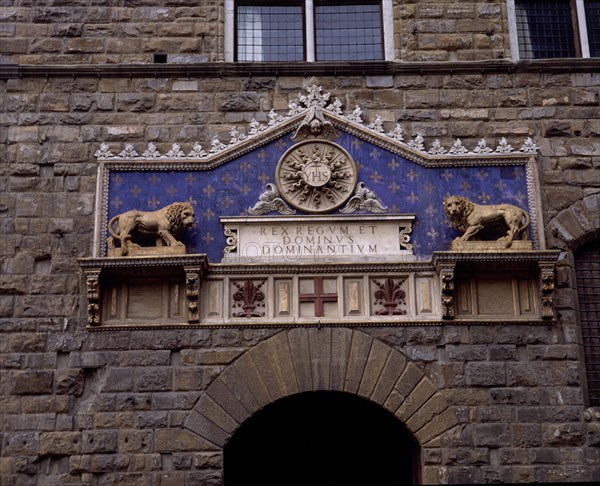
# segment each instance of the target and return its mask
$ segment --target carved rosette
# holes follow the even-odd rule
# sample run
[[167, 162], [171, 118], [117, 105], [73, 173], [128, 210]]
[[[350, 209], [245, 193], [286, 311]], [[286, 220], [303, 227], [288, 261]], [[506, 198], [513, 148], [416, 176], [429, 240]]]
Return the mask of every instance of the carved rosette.
[[86, 273], [86, 281], [88, 304], [87, 308], [88, 312], [88, 324], [92, 326], [98, 326], [100, 323], [100, 299], [99, 280], [100, 270], [96, 271], [90, 271]]
[[233, 281], [232, 284], [235, 290], [232, 295], [232, 317], [244, 317], [248, 318], [265, 316], [265, 295], [261, 288], [266, 281], [257, 281], [248, 280], [241, 282]]
[[279, 192], [289, 205], [300, 210], [312, 213], [323, 213], [332, 211], [342, 206], [354, 193], [357, 182], [357, 170], [356, 165], [351, 157], [343, 148], [336, 144], [321, 140], [312, 140], [296, 144], [284, 154], [277, 165], [275, 177]]
[[548, 320], [554, 318], [553, 305], [553, 298], [555, 282], [554, 265], [544, 265], [540, 263], [540, 278], [541, 300], [541, 307], [542, 319]]
[[406, 314], [406, 310], [399, 307], [406, 305], [406, 293], [401, 287], [406, 278], [396, 279], [389, 277], [382, 282], [375, 280], [372, 281], [378, 288], [374, 294], [375, 299], [374, 302], [376, 307], [375, 312], [376, 315], [386, 315], [390, 316], [397, 315], [402, 315]]

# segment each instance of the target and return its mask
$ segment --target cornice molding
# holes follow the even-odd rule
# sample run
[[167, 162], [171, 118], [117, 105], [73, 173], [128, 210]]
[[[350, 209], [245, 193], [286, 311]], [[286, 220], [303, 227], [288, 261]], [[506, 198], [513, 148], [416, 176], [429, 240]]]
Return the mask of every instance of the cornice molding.
[[469, 61], [455, 62], [349, 62], [232, 63], [216, 62], [192, 64], [159, 64], [39, 65], [0, 64], [0, 80], [26, 78], [87, 78], [91, 77], [106, 78], [203, 78], [247, 77], [314, 76], [377, 76], [390, 75], [395, 76], [416, 75], [510, 74], [527, 73], [560, 74], [600, 72], [600, 64], [597, 59], [569, 58], [568, 59], [532, 60], [514, 62], [506, 60]]

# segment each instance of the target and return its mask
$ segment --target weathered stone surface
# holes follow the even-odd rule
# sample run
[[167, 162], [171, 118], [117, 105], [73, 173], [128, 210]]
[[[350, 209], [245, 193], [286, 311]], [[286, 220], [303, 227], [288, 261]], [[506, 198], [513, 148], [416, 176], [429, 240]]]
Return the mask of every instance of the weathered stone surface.
[[114, 430], [86, 430], [82, 432], [81, 441], [81, 452], [85, 454], [112, 453], [117, 451], [118, 443], [118, 431]]
[[296, 329], [288, 332], [288, 339], [290, 346], [290, 350], [297, 378], [299, 390], [300, 392], [313, 390], [313, 382], [311, 366], [307, 329]]
[[11, 388], [11, 394], [20, 395], [26, 395], [47, 394], [52, 392], [54, 373], [51, 371], [16, 371], [12, 373]]
[[79, 454], [81, 450], [81, 441], [82, 437], [81, 432], [49, 432], [41, 435], [40, 448], [40, 455], [48, 455], [67, 456]]
[[357, 393], [360, 385], [373, 340], [370, 336], [360, 332], [354, 332], [350, 349], [349, 354], [344, 390], [351, 393]]
[[79, 396], [84, 392], [84, 382], [85, 378], [83, 369], [69, 369], [67, 370], [60, 370], [56, 372], [55, 379], [56, 382], [55, 387], [56, 394], [65, 394]]

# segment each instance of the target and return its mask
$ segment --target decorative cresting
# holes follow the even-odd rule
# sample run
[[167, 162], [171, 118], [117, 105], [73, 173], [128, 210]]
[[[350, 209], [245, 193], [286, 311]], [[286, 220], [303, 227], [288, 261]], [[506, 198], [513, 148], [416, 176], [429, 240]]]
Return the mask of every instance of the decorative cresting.
[[201, 396], [184, 423], [184, 427], [219, 447], [223, 447], [243, 422], [266, 405], [284, 397], [308, 391], [323, 390], [348, 392], [368, 399], [382, 406], [404, 423], [424, 447], [460, 423], [456, 408], [448, 403], [448, 397], [431, 382], [416, 365], [410, 362], [398, 351], [362, 332], [345, 328], [298, 329], [281, 332], [249, 350], [223, 371]]
[[372, 141], [400, 154], [416, 154], [421, 161], [440, 159], [491, 158], [510, 155], [531, 155], [537, 153], [538, 147], [531, 138], [527, 137], [520, 147], [515, 149], [507, 139], [503, 137], [494, 145], [490, 146], [487, 140], [481, 139], [476, 146], [470, 149], [463, 145], [461, 139], [456, 139], [450, 149], [444, 148], [436, 138], [427, 149], [423, 135], [416, 133], [412, 139], [405, 141], [405, 131], [399, 123], [391, 130], [386, 133], [382, 116], [376, 115], [371, 123], [366, 123], [363, 119], [363, 110], [357, 105], [351, 113], [345, 115], [342, 110], [342, 102], [336, 97], [332, 102], [330, 93], [322, 93], [322, 87], [313, 84], [307, 88], [308, 95], [300, 94], [288, 102], [288, 112], [285, 116], [271, 110], [268, 115], [268, 122], [262, 124], [254, 118], [246, 129], [231, 128], [228, 143], [224, 143], [216, 136], [211, 139], [209, 149], [205, 150], [198, 141], [186, 151], [177, 142], [165, 153], [161, 153], [154, 143], [149, 143], [146, 149], [138, 151], [133, 144], [126, 144], [117, 154], [113, 153], [110, 145], [103, 143], [94, 155], [100, 160], [149, 160], [156, 159], [185, 162], [198, 160], [209, 161], [227, 153], [236, 147], [242, 147], [254, 138], [261, 137], [272, 129], [277, 130], [297, 121], [299, 116], [303, 116], [294, 136], [296, 141], [312, 138], [331, 139], [335, 137], [335, 127], [354, 132], [358, 128], [373, 135]]
[[275, 180], [281, 194], [290, 205], [298, 209], [312, 213], [319, 213], [330, 212], [344, 204], [354, 193], [358, 175], [356, 165], [350, 155], [340, 146], [330, 142], [314, 140], [300, 143], [290, 148], [281, 158], [276, 169]]

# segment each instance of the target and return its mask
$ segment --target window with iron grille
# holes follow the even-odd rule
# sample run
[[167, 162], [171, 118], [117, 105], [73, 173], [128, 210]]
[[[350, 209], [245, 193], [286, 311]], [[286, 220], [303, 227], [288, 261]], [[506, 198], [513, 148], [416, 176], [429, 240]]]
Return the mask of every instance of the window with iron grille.
[[[229, 59], [226, 46], [226, 59], [241, 62], [298, 61], [377, 61], [391, 58], [391, 0], [374, 1], [338, 0], [306, 0], [284, 1], [246, 0], [235, 1], [232, 6], [230, 0], [226, 4], [226, 26], [228, 13], [233, 16], [233, 59]], [[384, 22], [385, 16], [390, 17], [389, 22]]]
[[511, 29], [511, 47], [513, 58], [518, 59], [535, 59], [585, 57], [600, 57], [599, 47], [600, 27], [600, 0], [508, 0], [509, 22]]
[[575, 253], [575, 263], [580, 312], [580, 317], [584, 349], [589, 401], [590, 406], [600, 406], [600, 240], [584, 246]]

